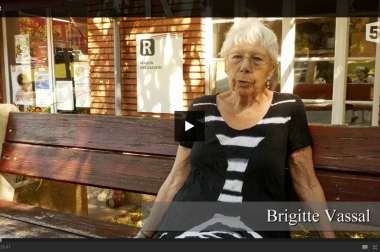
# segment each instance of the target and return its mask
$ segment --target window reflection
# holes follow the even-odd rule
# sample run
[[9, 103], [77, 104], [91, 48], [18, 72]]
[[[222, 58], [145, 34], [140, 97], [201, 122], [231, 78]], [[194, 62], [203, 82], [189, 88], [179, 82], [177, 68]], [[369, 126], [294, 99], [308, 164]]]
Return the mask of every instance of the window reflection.
[[214, 80], [216, 91], [216, 93], [222, 93], [226, 91], [230, 90], [229, 82], [228, 81], [228, 77], [224, 70], [225, 69], [225, 65], [224, 61], [221, 61], [217, 62], [212, 62], [215, 64], [213, 65], [214, 71]]
[[265, 24], [274, 32], [277, 38], [277, 41], [279, 45], [279, 55], [281, 55], [282, 37], [282, 21], [280, 20], [272, 20], [274, 21], [265, 20], [264, 23]]
[[350, 11], [351, 13], [370, 12], [378, 12], [379, 2], [378, 0], [364, 0], [366, 1], [360, 0], [351, 0], [350, 3]]
[[349, 44], [349, 52], [348, 57], [376, 57], [376, 43], [371, 42], [366, 40], [366, 24], [374, 22], [378, 22], [376, 17], [350, 17]]
[[335, 18], [315, 18], [311, 19], [296, 19], [296, 28], [295, 51], [295, 57], [334, 57], [335, 47]]
[[[20, 111], [26, 111], [34, 106], [45, 108], [53, 103], [52, 98], [52, 89], [49, 80], [49, 73], [47, 53], [47, 41], [46, 36], [47, 32], [46, 27], [45, 18], [36, 16], [39, 13], [43, 13], [43, 9], [30, 9], [18, 13], [20, 17], [9, 17], [6, 19], [7, 31], [8, 58], [11, 84], [11, 101], [19, 106]], [[44, 76], [44, 84], [46, 88], [40, 92], [36, 91], [37, 78]]]
[[348, 61], [348, 76], [346, 92], [346, 100], [353, 101], [373, 101], [373, 87], [375, 72], [374, 73], [375, 67], [375, 60], [370, 60], [368, 61]]
[[334, 61], [300, 61], [294, 63], [294, 84], [328, 84], [333, 83], [334, 69]]
[[214, 43], [213, 50], [213, 58], [220, 58], [220, 56], [219, 54], [223, 45], [224, 39], [225, 41], [225, 36], [228, 31], [232, 27], [233, 23], [215, 23], [217, 24], [213, 24], [213, 39]]
[[310, 123], [331, 124], [332, 118], [332, 107], [331, 103], [320, 103], [314, 102], [316, 103], [304, 103], [305, 107], [307, 119], [308, 123]]

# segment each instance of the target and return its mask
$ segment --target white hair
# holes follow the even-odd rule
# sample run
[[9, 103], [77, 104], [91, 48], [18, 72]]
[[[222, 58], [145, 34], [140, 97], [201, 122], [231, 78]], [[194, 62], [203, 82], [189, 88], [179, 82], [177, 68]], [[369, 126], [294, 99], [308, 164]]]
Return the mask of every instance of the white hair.
[[262, 45], [265, 49], [270, 57], [272, 61], [277, 62], [278, 52], [279, 47], [278, 45], [277, 38], [274, 32], [259, 20], [255, 18], [237, 18], [237, 20], [227, 33], [226, 38], [221, 49], [220, 56], [225, 59], [230, 52], [233, 47], [239, 45], [244, 44], [255, 45], [255, 38], [260, 40]]
[[365, 69], [365, 67], [363, 66], [357, 66], [355, 70], [356, 71], [360, 70], [362, 73]]

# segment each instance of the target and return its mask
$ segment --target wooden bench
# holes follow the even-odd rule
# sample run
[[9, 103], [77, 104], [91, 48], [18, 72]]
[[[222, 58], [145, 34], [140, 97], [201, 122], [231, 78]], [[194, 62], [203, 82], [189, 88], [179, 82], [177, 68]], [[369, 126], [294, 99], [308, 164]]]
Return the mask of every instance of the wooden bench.
[[[15, 113], [9, 114], [5, 141], [1, 155], [0, 170], [1, 174], [16, 174], [45, 179], [140, 193], [155, 195], [171, 170], [178, 144], [174, 140], [174, 126], [173, 119], [106, 116]], [[355, 127], [316, 125], [310, 125], [310, 129], [315, 141], [313, 156], [316, 172], [324, 190], [328, 201], [380, 201], [380, 127]], [[138, 232], [138, 228], [132, 227], [20, 204], [0, 199], [0, 237], [56, 237], [125, 238], [132, 237]], [[286, 183], [289, 200], [296, 200], [288, 175]]]

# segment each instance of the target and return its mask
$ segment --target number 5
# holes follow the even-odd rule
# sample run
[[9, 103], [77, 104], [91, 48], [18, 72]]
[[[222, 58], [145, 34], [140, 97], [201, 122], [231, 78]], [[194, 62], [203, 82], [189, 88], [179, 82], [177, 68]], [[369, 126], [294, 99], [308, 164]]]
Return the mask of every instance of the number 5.
[[366, 40], [371, 42], [380, 43], [380, 36], [378, 35], [379, 31], [380, 22], [372, 22], [374, 23], [370, 23], [366, 24]]
[[378, 34], [379, 28], [375, 26], [371, 26], [370, 28], [370, 32], [369, 37], [372, 39], [376, 39], [378, 38]]

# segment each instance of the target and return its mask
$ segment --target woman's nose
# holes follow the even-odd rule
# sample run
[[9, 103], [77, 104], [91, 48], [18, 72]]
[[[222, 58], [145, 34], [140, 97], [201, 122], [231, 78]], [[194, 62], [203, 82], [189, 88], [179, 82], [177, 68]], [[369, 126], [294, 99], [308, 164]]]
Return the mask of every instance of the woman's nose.
[[241, 64], [240, 71], [241, 72], [252, 72], [252, 70], [253, 68], [249, 58], [247, 57], [245, 57], [242, 62]]

